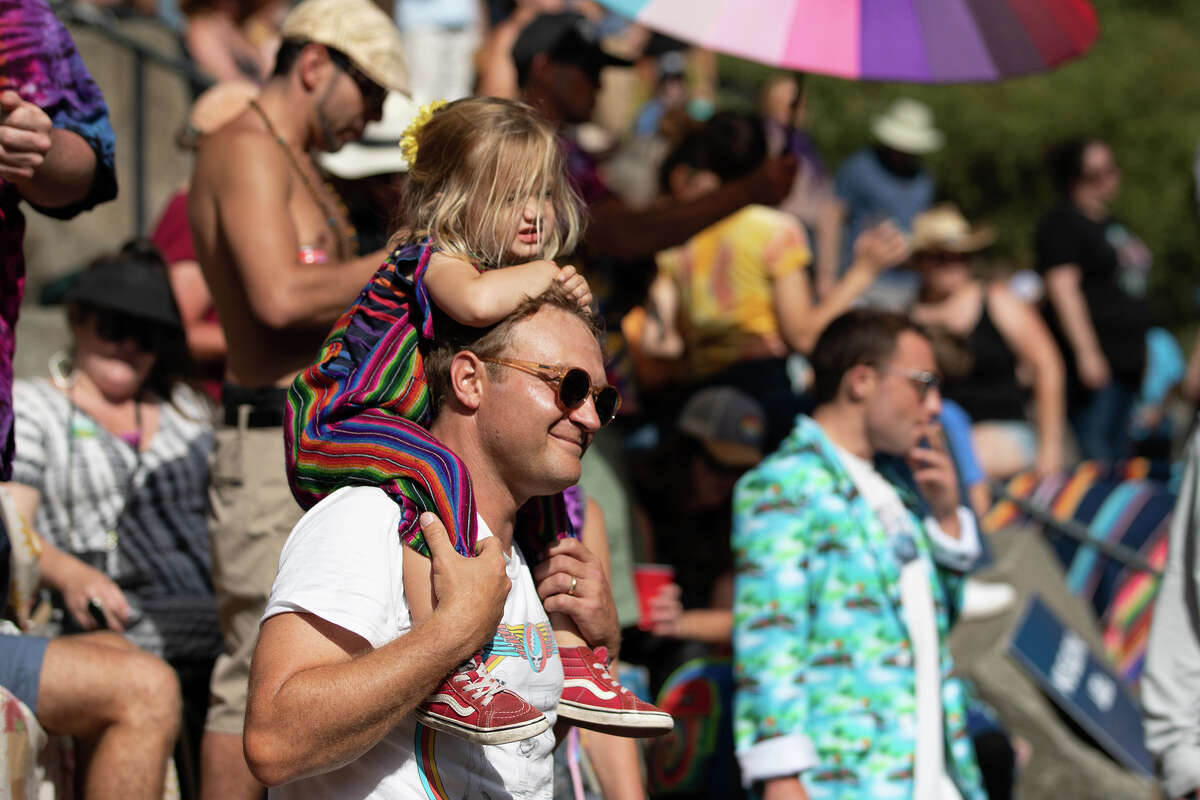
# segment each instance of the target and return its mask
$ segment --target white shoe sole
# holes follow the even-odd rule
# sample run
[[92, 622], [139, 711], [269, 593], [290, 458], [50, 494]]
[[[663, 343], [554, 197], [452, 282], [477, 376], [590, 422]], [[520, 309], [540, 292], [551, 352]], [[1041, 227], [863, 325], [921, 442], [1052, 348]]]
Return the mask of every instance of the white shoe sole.
[[550, 727], [549, 720], [543, 715], [537, 719], [500, 728], [481, 728], [464, 723], [459, 723], [440, 716], [432, 715], [424, 711], [418, 710], [413, 712], [413, 717], [423, 725], [473, 743], [484, 745], [500, 745], [525, 740], [541, 734]]
[[561, 700], [558, 705], [558, 718], [568, 721], [577, 726], [617, 736], [629, 738], [647, 738], [665, 734], [674, 729], [674, 721], [670, 714], [659, 712], [608, 711]]

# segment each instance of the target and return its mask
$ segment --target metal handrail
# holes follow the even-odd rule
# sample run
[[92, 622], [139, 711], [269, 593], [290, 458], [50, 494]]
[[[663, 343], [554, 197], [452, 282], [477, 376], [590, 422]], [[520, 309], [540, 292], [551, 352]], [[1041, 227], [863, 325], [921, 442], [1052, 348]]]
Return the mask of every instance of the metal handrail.
[[133, 96], [134, 124], [133, 134], [134, 210], [134, 236], [141, 236], [147, 228], [147, 197], [145, 151], [145, 73], [148, 62], [174, 73], [187, 80], [194, 89], [201, 90], [211, 85], [213, 80], [194, 66], [189, 60], [174, 54], [167, 53], [144, 43], [118, 29], [109, 15], [98, 9], [85, 3], [65, 0], [51, 3], [52, 9], [63, 23], [81, 26], [95, 32], [132, 54], [134, 61]]
[[1149, 573], [1160, 578], [1162, 573], [1135, 550], [1119, 543], [1093, 537], [1089, 528], [1075, 519], [1059, 519], [1049, 510], [1025, 498], [1004, 494], [1000, 499], [1013, 503], [1024, 514], [1045, 527], [1095, 549], [1102, 554], [1136, 570]]

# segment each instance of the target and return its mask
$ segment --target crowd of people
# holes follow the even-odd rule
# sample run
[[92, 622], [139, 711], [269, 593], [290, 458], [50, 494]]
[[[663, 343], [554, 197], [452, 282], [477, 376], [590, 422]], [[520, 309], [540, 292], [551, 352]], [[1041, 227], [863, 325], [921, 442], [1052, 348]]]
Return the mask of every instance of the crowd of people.
[[[1121, 177], [1112, 148], [1097, 138], [1061, 142], [1046, 157], [1059, 202], [1038, 221], [1030, 268], [1016, 274], [988, 261], [995, 234], [938, 191], [932, 156], [947, 143], [926, 105], [901, 96], [873, 118], [870, 145], [830, 170], [805, 129], [805, 82], [783, 73], [765, 82], [755, 111], [717, 108], [713, 56], [635, 26], [590, 2], [427, 0], [324, 0], [102, 4], [160, 18], [213, 86], [197, 93], [180, 137], [194, 166], [144, 239], [117, 243], [84, 266], [61, 295], [70, 342], [41, 375], [11, 376], [24, 277], [22, 207], [66, 220], [115, 197], [114, 133], [102, 95], [45, 0], [0, 0], [0, 498], [0, 555], [10, 608], [0, 644], [0, 685], [47, 731], [77, 740], [77, 782], [86, 797], [161, 797], [169, 778], [187, 798], [431, 797], [435, 798], [1010, 798], [1021, 750], [953, 672], [947, 639], [973, 583], [976, 614], [1012, 604], [1012, 593], [969, 577], [988, 549], [980, 523], [999, 485], [1017, 475], [1057, 476], [1081, 461], [1171, 456], [1173, 398], [1194, 404], [1200, 365], [1153, 321], [1146, 298], [1151, 251], [1113, 212]], [[1189, 751], [1200, 723], [1169, 713], [1200, 693], [1195, 670], [1173, 670], [1165, 635], [1200, 650], [1194, 593], [1177, 574], [1162, 585], [1170, 606], [1151, 652], [1148, 727], [1172, 798], [1200, 793]], [[714, 669], [713, 727], [698, 735], [671, 692], [684, 665]], [[1191, 509], [1182, 509], [1172, 530], [1175, 565], [1196, 560]], [[701, 747], [698, 781], [663, 766]], [[632, 77], [643, 84], [643, 107], [613, 110]]]

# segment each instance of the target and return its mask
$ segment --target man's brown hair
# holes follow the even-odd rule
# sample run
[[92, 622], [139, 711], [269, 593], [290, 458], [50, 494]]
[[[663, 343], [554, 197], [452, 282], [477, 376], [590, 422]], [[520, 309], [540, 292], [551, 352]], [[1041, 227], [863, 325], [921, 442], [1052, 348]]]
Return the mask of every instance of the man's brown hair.
[[858, 365], [883, 366], [894, 354], [898, 338], [902, 332], [909, 331], [927, 338], [927, 334], [919, 325], [903, 314], [870, 309], [856, 309], [845, 313], [833, 320], [820, 335], [809, 359], [814, 375], [812, 390], [814, 405], [819, 406], [836, 399], [842, 378], [849, 370]]
[[[511, 343], [514, 326], [546, 307], [559, 309], [581, 320], [599, 343], [601, 331], [597, 318], [590, 312], [580, 307], [576, 299], [556, 284], [537, 296], [527, 298], [506, 318], [488, 328], [477, 328], [459, 324], [435, 309], [435, 334], [424, 354], [424, 372], [432, 397], [432, 415], [435, 419], [442, 409], [446, 398], [452, 393], [450, 382], [450, 366], [453, 359], [459, 352], [468, 351], [480, 358], [495, 358], [504, 355]], [[487, 364], [490, 379], [498, 379], [502, 367], [495, 364]]]

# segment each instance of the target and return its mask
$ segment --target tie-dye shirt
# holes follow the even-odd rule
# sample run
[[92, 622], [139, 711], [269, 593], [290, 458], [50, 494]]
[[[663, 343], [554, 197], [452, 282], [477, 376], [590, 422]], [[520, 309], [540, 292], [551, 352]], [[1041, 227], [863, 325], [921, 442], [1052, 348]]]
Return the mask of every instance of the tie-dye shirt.
[[[14, 90], [25, 100], [40, 106], [51, 118], [53, 126], [82, 136], [96, 154], [96, 168], [89, 194], [77, 204], [53, 209], [37, 208], [41, 213], [64, 220], [116, 196], [116, 181], [114, 161], [114, 136], [101, 92], [88, 73], [66, 28], [60, 23], [44, 0], [0, 0], [0, 91]], [[19, 207], [22, 198], [15, 186], [0, 178], [0, 480], [9, 480], [13, 447], [12, 428], [12, 363], [15, 346], [15, 329], [25, 282], [23, 248], [24, 218]]]

